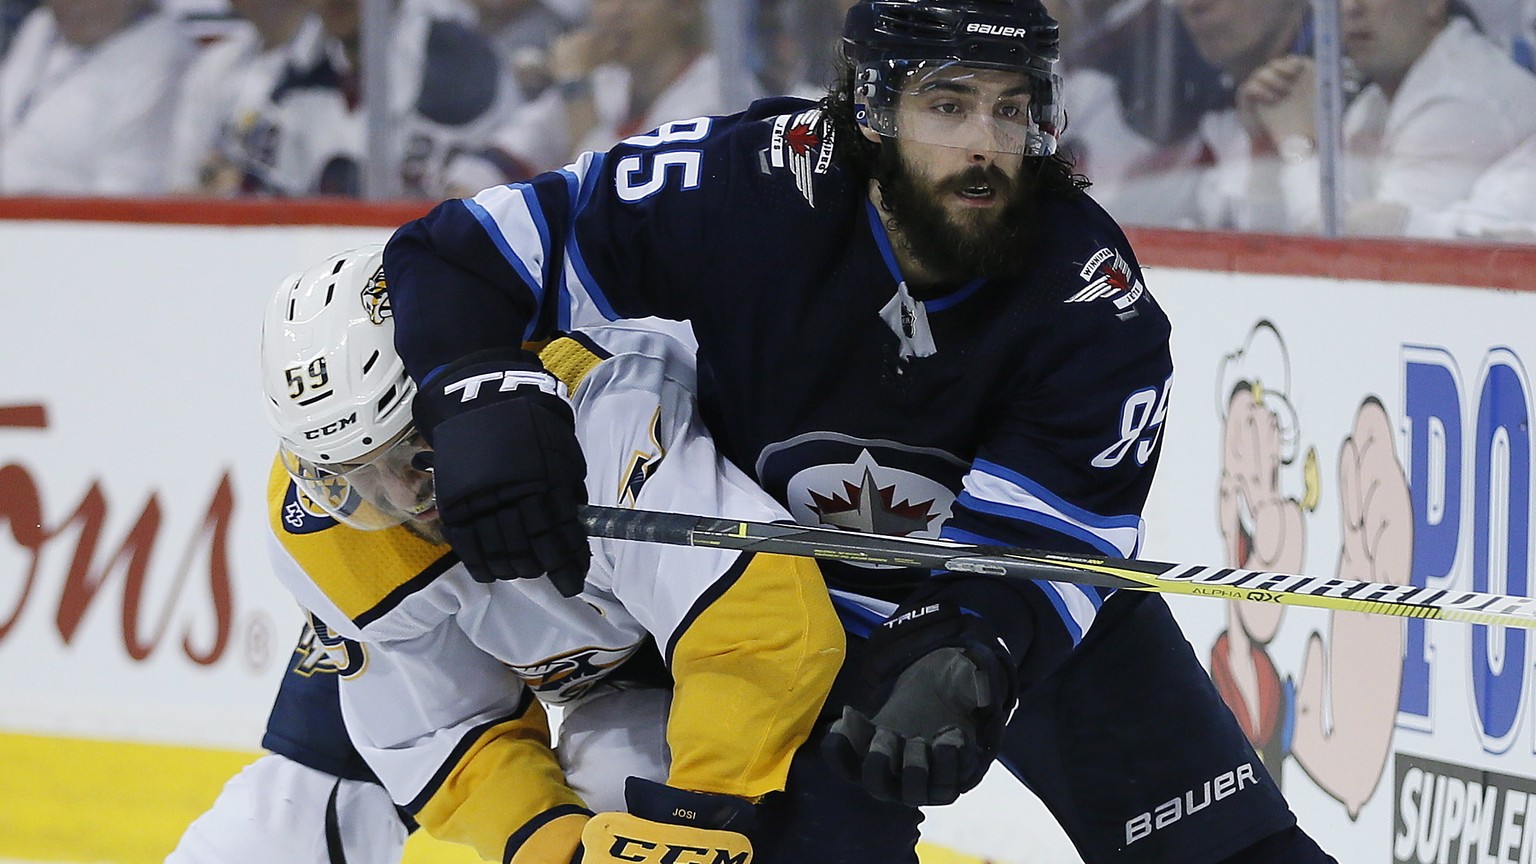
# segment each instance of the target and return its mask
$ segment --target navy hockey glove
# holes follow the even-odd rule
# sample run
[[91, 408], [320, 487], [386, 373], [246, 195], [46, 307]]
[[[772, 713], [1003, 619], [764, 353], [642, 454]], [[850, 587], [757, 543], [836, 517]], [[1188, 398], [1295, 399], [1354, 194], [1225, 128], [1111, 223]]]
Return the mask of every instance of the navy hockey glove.
[[1006, 722], [1017, 699], [1013, 666], [1001, 644], [982, 620], [949, 604], [929, 604], [892, 616], [869, 640], [863, 671], [869, 683], [876, 687], [895, 678], [872, 718], [848, 705], [822, 742], [823, 755], [848, 779], [863, 786], [875, 797], [915, 806], [950, 804], [980, 782], [1000, 746]]
[[599, 812], [586, 826], [582, 836], [583, 864], [599, 864], [603, 862], [672, 861], [731, 862], [735, 864], [751, 864], [754, 850], [749, 836], [755, 822], [754, 804], [731, 796], [686, 791], [633, 776], [626, 781], [626, 801], [628, 812]]
[[530, 352], [498, 350], [475, 353], [446, 367], [421, 388], [412, 403], [416, 425], [433, 449], [427, 460], [433, 471], [436, 497], [445, 536], [476, 581], [548, 577], [564, 597], [581, 592], [591, 556], [577, 508], [586, 503], [585, 462], [575, 435], [573, 410], [560, 393], [564, 389]]

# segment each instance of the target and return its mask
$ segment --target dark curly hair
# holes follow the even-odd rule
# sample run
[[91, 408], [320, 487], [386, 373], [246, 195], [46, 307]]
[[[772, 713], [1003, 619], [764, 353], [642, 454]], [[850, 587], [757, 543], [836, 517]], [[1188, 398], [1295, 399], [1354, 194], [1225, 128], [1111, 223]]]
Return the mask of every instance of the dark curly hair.
[[[839, 145], [832, 157], [857, 178], [884, 182], [897, 167], [888, 156], [882, 158], [883, 146], [867, 139], [860, 132], [856, 120], [853, 94], [856, 66], [841, 48], [835, 60], [836, 76], [820, 104]], [[1026, 157], [1026, 171], [1032, 162], [1036, 168], [1033, 186], [1037, 195], [1065, 198], [1074, 196], [1091, 186], [1091, 180], [1075, 171], [1076, 163], [1068, 154], [1059, 150], [1053, 155], [1042, 157]]]

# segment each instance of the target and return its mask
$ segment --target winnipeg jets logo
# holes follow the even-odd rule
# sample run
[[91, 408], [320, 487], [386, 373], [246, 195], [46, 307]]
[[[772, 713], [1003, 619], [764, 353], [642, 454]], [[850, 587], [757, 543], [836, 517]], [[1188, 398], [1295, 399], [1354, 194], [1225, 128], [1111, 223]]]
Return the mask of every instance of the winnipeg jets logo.
[[781, 115], [775, 119], [770, 150], [770, 163], [773, 168], [788, 168], [795, 177], [796, 187], [811, 206], [815, 206], [813, 179], [815, 175], [826, 174], [830, 167], [834, 145], [834, 133], [830, 124], [824, 122], [819, 108], [793, 115]]
[[852, 461], [811, 466], [797, 473], [788, 484], [789, 507], [796, 519], [804, 524], [817, 524], [845, 530], [911, 536], [935, 536], [948, 515], [955, 495], [950, 490], [925, 476], [882, 464], [865, 448]]
[[799, 524], [937, 538], [951, 511], [969, 461], [937, 448], [913, 446], [889, 439], [863, 438], [822, 431], [807, 432], [765, 447], [753, 465], [765, 490], [782, 502]]
[[387, 285], [383, 268], [381, 265], [362, 290], [360, 299], [363, 307], [371, 322], [376, 325], [382, 325], [385, 320], [392, 317], [392, 310], [387, 292]]
[[1086, 303], [1105, 298], [1111, 298], [1121, 321], [1136, 317], [1137, 313], [1132, 307], [1145, 293], [1144, 283], [1132, 276], [1130, 265], [1115, 249], [1102, 248], [1086, 262], [1079, 275], [1088, 283], [1086, 287], [1067, 299], [1065, 303]]
[[808, 489], [812, 502], [810, 506], [823, 525], [861, 532], [899, 535], [922, 534], [938, 515], [934, 508], [934, 499], [914, 501], [905, 498], [898, 500], [895, 483], [881, 485], [867, 466], [857, 483], [842, 481], [841, 488], [826, 494]]

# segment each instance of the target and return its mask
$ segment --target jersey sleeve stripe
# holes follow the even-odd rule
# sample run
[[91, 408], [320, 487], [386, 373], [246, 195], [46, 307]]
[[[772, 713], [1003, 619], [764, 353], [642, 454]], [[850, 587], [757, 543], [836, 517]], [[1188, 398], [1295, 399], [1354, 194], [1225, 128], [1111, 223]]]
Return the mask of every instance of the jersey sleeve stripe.
[[1080, 592], [1065, 589], [1060, 583], [1042, 582], [1041, 587], [1045, 595], [1055, 609], [1066, 628], [1074, 647], [1080, 643], [1084, 634], [1096, 616], [1097, 610], [1090, 605], [1084, 610], [1085, 599]]
[[509, 837], [501, 860], [508, 862], [516, 860], [517, 854], [528, 841], [542, 828], [554, 821], [565, 816], [576, 814], [589, 816], [594, 815], [591, 810], [581, 806], [568, 804], [556, 806], [531, 819]]
[[442, 574], [459, 562], [458, 556], [450, 552], [435, 561], [415, 576], [391, 590], [375, 604], [352, 618], [354, 625], [361, 629], [378, 620], [400, 605], [405, 599], [432, 584]]
[[973, 510], [1028, 522], [1059, 531], [1087, 543], [1104, 554], [1129, 558], [1139, 553], [1144, 533], [1144, 520], [1139, 516], [1106, 517], [1093, 514], [1068, 504], [1039, 486], [1016, 475], [1014, 480], [986, 472], [979, 461], [963, 480], [964, 490], [957, 499], [958, 503]]
[[693, 605], [677, 624], [663, 649], [664, 660], [670, 668], [673, 661], [673, 655], [679, 640], [689, 629], [697, 618], [737, 582], [755, 557], [756, 553], [743, 552], [718, 579], [699, 595]]
[[[1139, 544], [1139, 536], [1135, 529], [1118, 529], [1113, 533], [1090, 528], [1049, 509], [1016, 504], [1006, 504], [980, 497], [969, 492], [963, 492], [956, 498], [956, 504], [980, 513], [985, 513], [1039, 526], [1083, 542], [1102, 554], [1118, 557], [1132, 557]], [[943, 536], [949, 537], [947, 530]]]
[[[602, 322], [597, 320], [589, 320], [580, 312], [584, 297], [606, 321], [616, 321], [619, 317], [587, 265], [577, 240], [576, 232], [572, 230], [568, 235], [567, 256], [575, 281], [567, 280], [566, 287], [571, 294], [565, 302], [570, 314], [566, 321], [568, 327], [578, 327]], [[582, 158], [569, 167], [581, 172], [579, 193], [572, 217], [574, 222], [588, 205], [605, 161], [600, 154], [584, 154]]]
[[529, 709], [533, 699], [532, 693], [525, 688], [514, 710], [510, 713], [487, 719], [471, 727], [463, 729], [462, 735], [441, 761], [437, 769], [411, 801], [403, 805], [411, 814], [419, 814], [429, 801], [439, 790], [473, 747], [488, 733], [500, 726], [521, 720]]
[[1052, 509], [1077, 522], [1100, 528], [1138, 527], [1142, 518], [1133, 514], [1117, 516], [1108, 516], [1097, 514], [1072, 504], [1054, 493], [1041, 484], [1007, 467], [978, 458], [973, 464], [973, 470], [1018, 487], [1026, 495], [1039, 499]]
[[[1082, 638], [1094, 621], [1108, 593], [1092, 586], [1084, 586], [1068, 583], [1041, 580], [1035, 582], [1060, 617], [1074, 647], [1081, 642]], [[979, 544], [996, 545], [999, 541], [969, 532], [947, 529], [943, 532], [944, 538]]]
[[866, 637], [899, 608], [897, 604], [890, 602], [829, 588], [829, 595], [847, 633], [859, 637]]
[[[525, 183], [511, 186], [499, 186], [486, 189], [464, 203], [507, 261], [533, 293], [536, 304], [542, 305], [545, 291], [544, 266], [549, 251], [548, 228], [530, 188]], [[521, 252], [517, 250], [537, 250], [537, 252]]]
[[[568, 268], [563, 265], [558, 275], [558, 303], [556, 313], [556, 327], [562, 332], [569, 332], [574, 329], [571, 324], [571, 295], [569, 281]], [[573, 215], [569, 218], [573, 219], [578, 210], [578, 203], [581, 190], [580, 179], [568, 167], [558, 170], [558, 175], [564, 180], [566, 188], [566, 212]], [[576, 245], [572, 236], [565, 245], [568, 250], [573, 250]]]

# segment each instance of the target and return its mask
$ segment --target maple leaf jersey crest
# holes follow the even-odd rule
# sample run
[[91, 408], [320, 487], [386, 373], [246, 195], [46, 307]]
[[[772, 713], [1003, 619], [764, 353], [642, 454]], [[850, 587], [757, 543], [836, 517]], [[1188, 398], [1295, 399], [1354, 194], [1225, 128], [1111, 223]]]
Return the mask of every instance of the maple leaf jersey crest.
[[796, 114], [781, 115], [775, 118], [769, 153], [770, 166], [775, 169], [788, 169], [795, 178], [796, 187], [811, 206], [815, 207], [813, 176], [827, 174], [831, 163], [835, 136], [830, 123], [824, 120], [821, 109], [817, 108]]
[[856, 438], [829, 433], [808, 433], [766, 448], [757, 464], [764, 488], [782, 502], [800, 524], [914, 537], [937, 537], [944, 522], [949, 518], [966, 462], [947, 453], [929, 448], [912, 448], [890, 440]]
[[1127, 320], [1137, 315], [1134, 305], [1145, 293], [1145, 287], [1139, 278], [1133, 276], [1130, 265], [1116, 249], [1102, 248], [1088, 259], [1079, 274], [1088, 283], [1086, 287], [1067, 299], [1065, 303], [1085, 303], [1110, 297], [1121, 320]]

